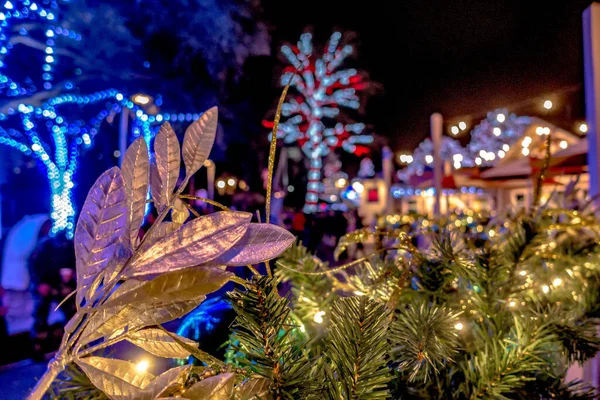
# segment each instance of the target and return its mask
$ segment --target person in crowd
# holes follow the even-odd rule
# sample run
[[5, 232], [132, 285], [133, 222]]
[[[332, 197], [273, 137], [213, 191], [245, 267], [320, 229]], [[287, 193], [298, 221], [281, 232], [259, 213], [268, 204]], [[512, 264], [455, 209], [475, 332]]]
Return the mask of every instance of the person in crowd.
[[302, 237], [305, 229], [306, 219], [306, 218], [304, 214], [301, 210], [297, 210], [294, 214], [293, 216], [291, 229], [291, 233], [298, 238], [303, 239]]
[[[41, 358], [52, 342], [48, 320], [53, 302], [60, 303], [75, 287], [75, 258], [73, 244], [63, 233], [59, 233], [54, 236], [49, 236], [50, 224], [45, 224], [40, 231], [39, 240], [30, 258], [29, 265], [29, 271], [33, 290], [34, 304], [32, 337], [34, 354], [34, 358]], [[63, 314], [68, 318], [74, 314], [75, 306], [75, 297], [73, 296], [62, 305]]]

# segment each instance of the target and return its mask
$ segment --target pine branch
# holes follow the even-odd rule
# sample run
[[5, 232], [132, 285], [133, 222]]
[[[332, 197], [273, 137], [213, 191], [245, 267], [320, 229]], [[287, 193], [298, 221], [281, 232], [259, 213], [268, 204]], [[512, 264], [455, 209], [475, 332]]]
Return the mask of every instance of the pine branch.
[[295, 271], [309, 272], [307, 273], [323, 272], [327, 270], [328, 265], [309, 253], [301, 244], [294, 244], [277, 260], [276, 264], [283, 267], [276, 270], [275, 275], [283, 282], [290, 283], [294, 308], [294, 313], [307, 327], [311, 336], [320, 335], [319, 331], [315, 329], [314, 319], [316, 314], [325, 311], [322, 326], [326, 326], [330, 307], [335, 297], [332, 279], [324, 275], [308, 275]]
[[515, 396], [527, 383], [536, 379], [535, 374], [541, 371], [545, 373], [549, 365], [543, 358], [555, 341], [555, 336], [547, 326], [543, 324], [536, 329], [525, 329], [521, 321], [515, 317], [511, 335], [504, 339], [492, 337], [485, 347], [472, 354], [460, 365], [466, 379], [459, 387], [459, 393], [468, 393], [470, 399], [508, 399]]
[[581, 321], [568, 321], [564, 323], [553, 323], [551, 327], [558, 340], [562, 345], [566, 353], [569, 363], [577, 362], [582, 365], [586, 360], [594, 357], [600, 349], [600, 338], [597, 337], [597, 333], [598, 319], [586, 319]]
[[299, 398], [304, 391], [309, 392], [312, 387], [312, 382], [306, 382], [306, 374], [310, 368], [310, 363], [304, 357], [301, 351], [301, 346], [294, 327], [289, 322], [290, 310], [287, 299], [280, 297], [277, 291], [277, 279], [262, 276], [253, 276], [250, 287], [243, 291], [237, 289], [230, 294], [232, 307], [237, 315], [233, 324], [232, 347], [244, 356], [238, 359], [240, 366], [248, 368], [253, 372], [271, 380], [270, 391], [275, 400]]
[[397, 313], [395, 321], [391, 324], [389, 337], [392, 345], [391, 355], [393, 360], [398, 363], [398, 370], [409, 372], [409, 381], [416, 380], [427, 381], [431, 374], [446, 366], [458, 349], [458, 339], [455, 327], [458, 315], [446, 308], [421, 302], [420, 304], [411, 304]]
[[325, 352], [332, 365], [332, 374], [336, 380], [329, 379], [329, 393], [332, 398], [350, 399], [354, 400], [387, 399], [390, 395], [387, 384], [391, 379], [391, 375], [387, 365], [387, 358], [386, 351], [388, 347], [386, 339], [389, 325], [388, 312], [383, 305], [372, 300], [365, 296], [340, 299], [333, 304], [331, 311], [331, 324], [328, 330], [329, 334]]

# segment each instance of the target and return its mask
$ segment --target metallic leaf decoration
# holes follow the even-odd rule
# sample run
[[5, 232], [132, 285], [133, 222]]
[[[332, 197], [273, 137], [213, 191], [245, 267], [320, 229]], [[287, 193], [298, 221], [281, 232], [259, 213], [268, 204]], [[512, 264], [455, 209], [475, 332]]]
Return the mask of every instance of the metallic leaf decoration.
[[241, 266], [251, 264], [255, 264], [275, 258], [285, 251], [296, 240], [294, 236], [286, 230], [278, 226], [270, 224], [250, 224], [243, 238], [236, 243], [229, 250], [207, 264], [210, 265]]
[[83, 345], [100, 338], [110, 336], [115, 332], [123, 329], [130, 331], [143, 328], [148, 326], [161, 324], [181, 317], [188, 313], [204, 301], [205, 296], [199, 296], [193, 299], [176, 301], [150, 303], [152, 302], [135, 303], [121, 307], [102, 309], [95, 313], [86, 327], [83, 331], [78, 343]]
[[191, 269], [181, 270], [161, 275], [150, 281], [143, 281], [132, 279], [126, 281], [114, 291], [102, 308], [113, 308], [138, 303], [144, 303], [176, 301], [187, 300], [196, 298], [197, 296], [209, 294], [221, 288], [224, 284], [228, 282], [233, 273], [216, 268], [189, 268]]
[[[129, 244], [130, 237], [124, 233], [117, 241], [114, 253], [111, 259], [108, 263], [102, 274], [103, 276], [103, 282], [108, 282], [115, 278], [117, 273], [120, 272], [125, 263], [133, 256], [133, 250]], [[96, 289], [97, 287], [98, 281], [94, 280], [90, 287]]]
[[171, 211], [172, 221], [183, 225], [188, 218], [190, 214], [190, 212], [181, 199], [177, 198], [174, 203], [173, 209]]
[[[157, 328], [149, 328], [130, 333], [127, 335], [126, 340], [154, 355], [166, 358], [177, 358], [182, 359], [187, 358], [190, 354], [190, 352], [186, 350], [180, 345], [170, 336], [162, 330]], [[182, 337], [177, 338], [191, 346], [198, 347], [197, 343], [189, 339]]]
[[163, 238], [181, 227], [181, 224], [169, 221], [161, 222], [161, 223], [149, 232], [149, 236], [144, 238], [143, 242], [138, 250], [142, 252], [146, 251], [152, 245]]
[[269, 388], [271, 382], [267, 379], [262, 377], [251, 377], [236, 387], [234, 393], [233, 400], [271, 400], [272, 398]]
[[251, 214], [243, 212], [216, 212], [193, 220], [154, 244], [132, 263], [126, 272], [127, 276], [134, 277], [153, 276], [158, 274], [203, 264], [213, 260], [224, 253], [243, 237], [251, 220]]
[[215, 400], [230, 400], [232, 396], [234, 387], [234, 373], [224, 373], [199, 381], [192, 386], [182, 395], [186, 398], [192, 400], [204, 400], [208, 399]]
[[110, 259], [114, 256], [116, 243], [120, 236], [125, 234], [126, 223], [126, 205], [121, 172], [118, 167], [113, 167], [101, 175], [90, 190], [84, 204], [77, 224], [74, 241], [77, 264], [77, 305], [79, 306], [84, 298], [92, 297], [93, 293], [88, 293], [86, 297], [87, 288], [101, 270], [106, 267]]
[[134, 364], [124, 360], [111, 359], [100, 357], [88, 357], [76, 360], [77, 365], [83, 370], [93, 384], [111, 399], [120, 400], [138, 399], [141, 394], [141, 389], [148, 385], [155, 378], [152, 374], [146, 371], [137, 371]]
[[159, 212], [163, 210], [167, 203], [166, 193], [167, 192], [163, 193], [162, 186], [156, 162], [156, 158], [155, 156], [151, 158], [150, 169], [150, 190], [153, 201], [155, 207]]
[[163, 400], [169, 395], [182, 391], [185, 382], [193, 365], [186, 365], [170, 369], [163, 373], [150, 382], [148, 385], [143, 388], [143, 393], [134, 400], [153, 400], [159, 398]]
[[127, 218], [131, 247], [135, 248], [137, 242], [139, 230], [143, 222], [146, 204], [146, 198], [148, 193], [149, 177], [149, 161], [147, 145], [144, 138], [140, 137], [132, 143], [127, 150], [122, 163], [122, 171], [127, 210]]
[[157, 134], [154, 142], [154, 146], [157, 176], [153, 177], [152, 195], [155, 199], [157, 203], [156, 205], [159, 212], [168, 204], [175, 188], [179, 175], [181, 158], [180, 155], [180, 146], [176, 134], [169, 123], [165, 122], [161, 126]]
[[200, 118], [191, 124], [187, 129], [184, 137], [182, 154], [186, 169], [186, 177], [189, 178], [201, 167], [208, 158], [210, 152], [213, 146], [216, 134], [218, 121], [218, 111], [217, 107], [213, 107], [202, 114]]

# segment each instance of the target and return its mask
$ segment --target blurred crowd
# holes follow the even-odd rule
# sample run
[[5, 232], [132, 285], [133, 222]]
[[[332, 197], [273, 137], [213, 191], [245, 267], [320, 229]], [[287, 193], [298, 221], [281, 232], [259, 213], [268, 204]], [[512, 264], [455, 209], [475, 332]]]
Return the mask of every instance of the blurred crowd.
[[[2, 298], [5, 303], [0, 310], [2, 320], [0, 324], [4, 344], [10, 345], [12, 341], [7, 337], [9, 333], [18, 334], [19, 327], [10, 332], [7, 323], [7, 314], [12, 313], [13, 318], [18, 319], [20, 312], [23, 321], [29, 321], [29, 340], [18, 340], [14, 345], [19, 346], [22, 355], [28, 354], [35, 359], [42, 359], [45, 354], [57, 348], [63, 333], [63, 324], [72, 317], [76, 310], [74, 296], [67, 298], [76, 288], [75, 259], [73, 243], [62, 233], [51, 235], [51, 220], [45, 216], [33, 219], [28, 216], [10, 230], [5, 241], [2, 257]], [[4, 352], [4, 358], [10, 358], [11, 352]], [[5, 362], [13, 360], [1, 359]]]

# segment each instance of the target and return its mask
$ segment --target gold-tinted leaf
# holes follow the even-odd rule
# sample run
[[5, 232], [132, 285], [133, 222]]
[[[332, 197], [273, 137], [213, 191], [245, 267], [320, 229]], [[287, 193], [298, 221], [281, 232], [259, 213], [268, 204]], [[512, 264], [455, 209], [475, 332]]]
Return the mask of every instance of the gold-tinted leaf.
[[185, 397], [191, 400], [204, 400], [208, 399], [215, 400], [230, 400], [233, 394], [234, 384], [234, 373], [225, 373], [209, 378], [205, 379], [196, 383], [187, 390], [183, 395]]
[[171, 211], [172, 221], [179, 224], [184, 224], [188, 218], [190, 214], [190, 212], [181, 199], [177, 198], [175, 200], [173, 209]]
[[121, 172], [116, 166], [101, 175], [90, 190], [82, 209], [77, 225], [74, 238], [77, 269], [77, 307], [81, 304], [84, 298], [90, 298], [94, 293], [88, 293], [88, 287], [94, 280], [100, 271], [106, 267], [115, 254], [115, 246], [122, 235], [128, 234], [125, 230], [127, 225], [125, 197]]
[[122, 172], [125, 191], [125, 195], [127, 211], [127, 218], [129, 234], [129, 238], [132, 248], [135, 248], [138, 238], [139, 230], [143, 222], [146, 205], [146, 198], [148, 193], [149, 177], [149, 160], [147, 144], [144, 138], [140, 137], [129, 146], [123, 160], [122, 167]]
[[143, 394], [140, 395], [139, 400], [152, 400], [160, 398], [164, 400], [168, 396], [172, 395], [181, 391], [191, 369], [192, 365], [185, 365], [168, 370], [150, 382], [143, 390]]
[[132, 263], [126, 274], [131, 277], [151, 276], [203, 264], [212, 260], [224, 253], [243, 237], [250, 222], [251, 214], [243, 212], [231, 212], [218, 212], [192, 220], [153, 245]]
[[142, 389], [151, 382], [154, 377], [152, 374], [146, 371], [139, 371], [135, 368], [135, 364], [123, 360], [111, 359], [100, 357], [88, 357], [76, 360], [77, 365], [83, 370], [93, 384], [110, 398], [114, 400], [129, 400], [138, 399], [142, 394]]
[[164, 221], [154, 228], [149, 232], [149, 236], [144, 238], [143, 242], [139, 249], [140, 252], [144, 252], [159, 240], [163, 239], [164, 237], [173, 232], [181, 227], [181, 224], [169, 221]]
[[205, 296], [199, 296], [195, 298], [187, 300], [163, 302], [148, 302], [134, 303], [126, 306], [100, 309], [92, 315], [90, 321], [82, 333], [78, 343], [83, 345], [100, 338], [110, 336], [115, 332], [122, 329], [126, 331], [136, 330], [148, 326], [161, 324], [182, 317], [198, 306], [205, 298]]
[[[177, 343], [171, 336], [160, 329], [156, 328], [148, 328], [127, 334], [126, 340], [150, 353], [161, 357], [170, 358], [178, 358], [180, 359], [187, 358], [191, 353]], [[173, 334], [180, 340], [191, 346], [198, 347], [197, 343], [189, 339]]]
[[132, 279], [125, 282], [116, 289], [102, 308], [111, 308], [143, 302], [146, 303], [153, 303], [186, 300], [193, 299], [201, 295], [205, 295], [213, 292], [219, 289], [230, 280], [233, 273], [216, 268], [191, 268], [161, 275], [150, 281], [143, 281]]
[[179, 142], [170, 124], [166, 122], [161, 125], [154, 142], [156, 169], [156, 175], [152, 180], [152, 195], [155, 200], [156, 207], [160, 212], [169, 203], [177, 182], [179, 175], [181, 158], [180, 157], [180, 147]]
[[234, 393], [234, 400], [271, 400], [272, 398], [269, 388], [270, 384], [270, 380], [262, 377], [251, 377], [236, 387]]
[[218, 121], [218, 111], [217, 107], [213, 107], [202, 114], [199, 119], [192, 123], [187, 129], [184, 137], [182, 154], [186, 169], [186, 177], [189, 178], [200, 168], [207, 159], [213, 146], [216, 134]]
[[271, 224], [250, 224], [244, 236], [226, 252], [209, 263], [211, 265], [241, 266], [263, 262], [274, 258], [278, 256], [294, 243], [295, 237], [286, 230], [278, 226]]

